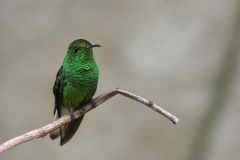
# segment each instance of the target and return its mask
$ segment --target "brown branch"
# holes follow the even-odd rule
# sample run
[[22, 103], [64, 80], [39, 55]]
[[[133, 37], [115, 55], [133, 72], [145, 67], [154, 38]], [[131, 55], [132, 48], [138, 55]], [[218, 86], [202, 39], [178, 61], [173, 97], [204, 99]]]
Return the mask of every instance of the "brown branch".
[[[103, 94], [99, 96], [94, 99], [96, 106], [92, 106], [90, 102], [77, 111], [73, 113], [74, 118], [78, 118], [82, 115], [83, 115], [97, 106], [98, 106], [117, 94], [120, 94], [124, 96], [144, 104], [150, 108], [161, 114], [167, 118], [175, 124], [179, 123], [179, 119], [165, 110], [153, 103], [153, 102], [139, 96], [135, 95], [131, 93], [117, 88], [117, 89], [114, 90], [110, 92]], [[24, 134], [11, 139], [0, 145], [0, 155], [4, 152], [14, 147], [23, 143], [34, 139], [37, 138], [43, 137], [48, 134], [52, 131], [67, 123], [68, 123], [72, 120], [70, 115], [66, 115], [58, 119], [53, 122], [46, 125], [40, 128], [31, 131]]]

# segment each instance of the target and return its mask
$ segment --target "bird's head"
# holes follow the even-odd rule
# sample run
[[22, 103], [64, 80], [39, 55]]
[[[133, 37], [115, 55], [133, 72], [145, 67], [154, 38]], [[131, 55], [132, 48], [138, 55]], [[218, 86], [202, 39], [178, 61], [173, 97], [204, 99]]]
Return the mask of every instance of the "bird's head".
[[91, 43], [86, 40], [82, 39], [77, 39], [70, 44], [68, 48], [67, 55], [68, 60], [72, 61], [73, 62], [86, 62], [92, 60], [93, 60], [93, 48], [96, 47], [100, 47], [100, 45], [96, 44], [92, 45]]

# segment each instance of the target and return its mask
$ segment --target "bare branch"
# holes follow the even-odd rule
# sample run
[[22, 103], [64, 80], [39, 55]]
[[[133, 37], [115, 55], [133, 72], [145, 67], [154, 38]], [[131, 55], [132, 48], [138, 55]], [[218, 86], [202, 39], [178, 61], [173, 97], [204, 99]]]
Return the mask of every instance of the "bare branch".
[[[131, 93], [117, 88], [111, 92], [105, 93], [99, 96], [94, 99], [96, 106], [92, 106], [91, 102], [85, 105], [80, 109], [74, 112], [73, 115], [75, 118], [79, 118], [82, 115], [93, 109], [106, 101], [117, 94], [120, 94], [124, 96], [144, 104], [150, 108], [161, 114], [170, 120], [175, 124], [179, 123], [179, 119], [173, 115], [162, 108], [153, 103], [153, 102], [139, 96], [135, 95]], [[66, 115], [58, 119], [53, 122], [46, 125], [40, 128], [31, 131], [24, 134], [11, 139], [0, 145], [0, 155], [4, 152], [16, 146], [28, 141], [33, 140], [33, 139], [43, 137], [48, 134], [52, 131], [71, 121], [72, 120], [70, 115]]]

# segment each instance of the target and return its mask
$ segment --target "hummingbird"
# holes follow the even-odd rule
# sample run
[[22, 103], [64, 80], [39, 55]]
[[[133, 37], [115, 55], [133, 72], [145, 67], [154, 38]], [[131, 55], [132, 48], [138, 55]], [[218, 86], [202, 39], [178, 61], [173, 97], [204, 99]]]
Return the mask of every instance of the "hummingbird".
[[[97, 44], [92, 44], [86, 40], [82, 39], [77, 39], [72, 42], [69, 46], [62, 65], [57, 74], [55, 82], [53, 88], [53, 93], [55, 98], [54, 115], [55, 119], [57, 119], [64, 115], [68, 114], [72, 115], [74, 111], [78, 110], [85, 104], [91, 102], [94, 106], [94, 102], [92, 99], [96, 91], [98, 82], [99, 72], [98, 67], [95, 61], [93, 53], [93, 48], [101, 46]], [[51, 132], [49, 137], [54, 140], [60, 136], [60, 145], [63, 145], [69, 141], [73, 136], [76, 132], [80, 125], [84, 116], [84, 115], [79, 118], [72, 121]]]

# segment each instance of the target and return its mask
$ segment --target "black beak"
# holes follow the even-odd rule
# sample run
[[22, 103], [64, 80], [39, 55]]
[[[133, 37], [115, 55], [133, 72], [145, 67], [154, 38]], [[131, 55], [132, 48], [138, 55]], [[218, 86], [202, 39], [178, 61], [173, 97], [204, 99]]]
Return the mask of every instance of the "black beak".
[[91, 45], [86, 48], [88, 49], [96, 47], [101, 47], [101, 45], [97, 44], [93, 44], [95, 45]]

